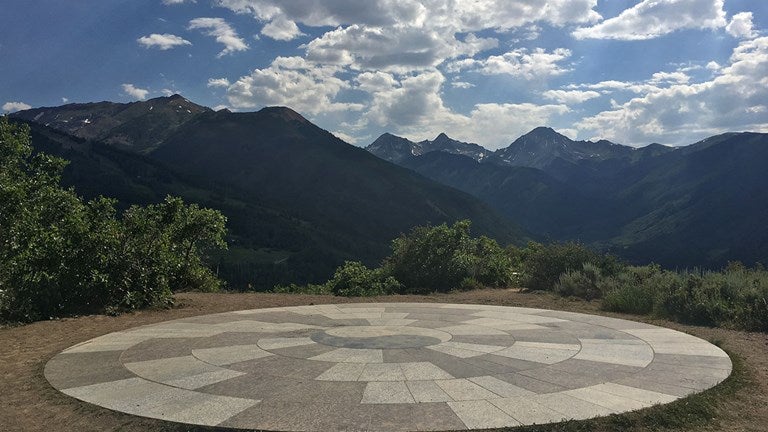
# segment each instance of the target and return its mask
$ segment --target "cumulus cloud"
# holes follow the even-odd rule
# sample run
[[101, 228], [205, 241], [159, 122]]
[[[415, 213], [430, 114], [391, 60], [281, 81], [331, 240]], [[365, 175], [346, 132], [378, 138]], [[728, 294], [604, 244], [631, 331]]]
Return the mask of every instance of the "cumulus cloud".
[[571, 34], [578, 39], [601, 39], [638, 40], [651, 39], [683, 29], [713, 29], [725, 27], [727, 23], [723, 6], [724, 0], [644, 0], [634, 6], [621, 12], [618, 16], [608, 19], [590, 27], [583, 27], [576, 30]]
[[350, 88], [350, 84], [335, 76], [338, 68], [317, 66], [300, 57], [277, 57], [269, 67], [253, 70], [251, 74], [241, 77], [227, 88], [227, 99], [233, 108], [253, 108], [272, 105], [286, 105], [300, 112], [313, 114], [362, 109], [361, 104], [334, 102], [335, 97], [343, 89]]
[[497, 39], [478, 37], [473, 32], [491, 29], [502, 31], [518, 28], [537, 38], [539, 28], [535, 23], [544, 22], [557, 26], [577, 23], [592, 23], [602, 18], [594, 10], [598, 0], [509, 1], [505, 0], [369, 0], [362, 2], [355, 0], [332, 0], [320, 2], [312, 0], [217, 0], [218, 5], [236, 12], [253, 15], [258, 21], [267, 23], [261, 33], [276, 39], [289, 40], [301, 35], [297, 24], [312, 27], [330, 26], [336, 28], [305, 44], [307, 58], [322, 63], [348, 66], [356, 70], [380, 70], [403, 73], [430, 69], [448, 60], [474, 55], [497, 46]]
[[298, 27], [295, 22], [283, 17], [278, 17], [265, 25], [261, 31], [262, 34], [276, 40], [288, 41], [294, 39], [303, 35], [303, 34]]
[[3, 112], [10, 113], [25, 110], [32, 108], [31, 106], [23, 102], [13, 101], [14, 102], [9, 101], [2, 105]]
[[454, 62], [448, 66], [448, 71], [473, 70], [488, 75], [505, 74], [526, 79], [545, 78], [565, 73], [570, 70], [558, 64], [571, 56], [571, 51], [564, 48], [558, 48], [550, 52], [540, 48], [529, 51], [523, 48], [513, 50], [501, 55], [490, 56], [485, 59], [478, 60], [472, 59], [465, 59]]
[[475, 85], [471, 83], [462, 81], [454, 81], [450, 83], [453, 88], [467, 89], [475, 87]]
[[448, 130], [452, 137], [469, 142], [479, 142], [491, 148], [497, 148], [507, 145], [516, 137], [548, 121], [555, 116], [569, 111], [566, 105], [558, 104], [537, 105], [528, 103], [516, 104], [500, 104], [494, 103], [476, 104], [469, 114], [456, 113], [444, 104], [441, 93], [445, 80], [444, 76], [438, 70], [429, 70], [416, 75], [404, 77], [398, 84], [387, 87], [382, 86], [382, 90], [373, 93], [371, 103], [363, 118], [365, 122], [416, 140], [435, 135]]
[[149, 93], [149, 90], [138, 88], [133, 85], [134, 84], [126, 83], [121, 85], [124, 93], [129, 96], [136, 99], [142, 100], [146, 99]]
[[137, 39], [138, 43], [146, 48], [156, 48], [162, 50], [168, 50], [178, 46], [192, 45], [190, 41], [186, 40], [179, 36], [167, 33], [163, 34], [151, 34], [147, 36], [143, 36]]
[[614, 108], [583, 119], [576, 125], [580, 130], [613, 140], [640, 145], [655, 141], [670, 144], [686, 144], [710, 135], [727, 131], [749, 130], [766, 132], [765, 114], [768, 108], [768, 36], [741, 42], [734, 50], [729, 60], [729, 64], [722, 67], [714, 78], [704, 82], [675, 84], [639, 95], [622, 104], [617, 104]]
[[588, 100], [600, 97], [600, 93], [590, 90], [585, 91], [579, 90], [548, 90], [543, 93], [544, 97], [551, 100], [555, 100], [561, 103], [568, 105], [580, 104]]
[[382, 70], [400, 73], [431, 68], [441, 64], [445, 59], [463, 56], [472, 56], [481, 51], [496, 47], [499, 41], [493, 38], [480, 38], [471, 33], [462, 40], [458, 40], [452, 35], [448, 36], [435, 30], [413, 27], [403, 27], [391, 28], [371, 27], [356, 24], [330, 31], [306, 44], [307, 58], [320, 63], [348, 66], [360, 70]]
[[207, 87], [225, 87], [223, 88], [229, 87], [230, 83], [228, 79], [226, 78], [209, 78], [207, 83]]
[[188, 30], [198, 29], [208, 36], [214, 37], [217, 42], [222, 44], [226, 47], [216, 56], [220, 58], [226, 55], [241, 51], [247, 50], [249, 47], [244, 39], [240, 38], [235, 30], [223, 18], [217, 18], [204, 17], [192, 19], [189, 23]]
[[752, 12], [742, 12], [733, 16], [731, 20], [726, 27], [726, 31], [731, 35], [738, 38], [753, 38], [756, 34], [753, 28], [753, 16]]

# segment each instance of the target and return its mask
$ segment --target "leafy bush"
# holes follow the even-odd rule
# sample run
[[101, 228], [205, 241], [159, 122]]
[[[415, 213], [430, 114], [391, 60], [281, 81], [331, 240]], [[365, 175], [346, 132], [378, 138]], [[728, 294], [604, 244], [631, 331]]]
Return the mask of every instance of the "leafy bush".
[[669, 278], [668, 274], [662, 272], [659, 266], [655, 265], [638, 267], [628, 267], [623, 271], [612, 277], [602, 278], [598, 284], [603, 296], [601, 307], [605, 310], [620, 312], [640, 314], [650, 314], [654, 308], [654, 300], [658, 293], [662, 291], [661, 287], [666, 286], [665, 279]]
[[163, 203], [146, 207], [131, 207], [121, 218], [117, 217], [114, 200], [100, 198], [84, 203], [73, 190], [60, 187], [60, 175], [67, 161], [43, 154], [33, 155], [28, 127], [10, 124], [7, 118], [0, 118], [0, 266], [0, 319], [29, 321], [71, 314], [167, 305], [171, 299], [171, 289], [218, 289], [219, 282], [203, 264], [201, 252], [208, 247], [224, 247], [225, 218], [219, 212], [186, 205], [178, 198], [167, 198]]
[[531, 242], [522, 250], [511, 250], [520, 262], [522, 274], [522, 285], [528, 289], [537, 290], [553, 290], [563, 274], [570, 271], [578, 271], [587, 263], [593, 263], [606, 275], [612, 275], [619, 271], [621, 265], [614, 257], [607, 255], [601, 255], [586, 247], [577, 243], [555, 243], [548, 245]]
[[590, 263], [584, 263], [581, 271], [568, 271], [559, 276], [559, 280], [555, 286], [555, 292], [563, 296], [571, 296], [578, 297], [589, 300], [601, 297], [601, 292], [598, 286], [601, 276], [601, 272], [598, 267]]
[[343, 266], [339, 267], [335, 272], [333, 277], [325, 284], [328, 291], [335, 295], [346, 296], [370, 296], [391, 294], [400, 290], [400, 284], [396, 279], [391, 276], [386, 275], [382, 269], [369, 269], [360, 262], [346, 261]]
[[408, 292], [424, 293], [438, 291], [444, 292], [460, 287], [465, 279], [470, 278], [486, 286], [505, 286], [511, 281], [513, 271], [510, 258], [495, 241], [486, 237], [472, 238], [469, 233], [470, 221], [457, 221], [452, 227], [444, 224], [433, 227], [415, 227], [409, 235], [404, 235], [393, 241], [392, 255], [385, 260], [384, 269], [405, 287]]

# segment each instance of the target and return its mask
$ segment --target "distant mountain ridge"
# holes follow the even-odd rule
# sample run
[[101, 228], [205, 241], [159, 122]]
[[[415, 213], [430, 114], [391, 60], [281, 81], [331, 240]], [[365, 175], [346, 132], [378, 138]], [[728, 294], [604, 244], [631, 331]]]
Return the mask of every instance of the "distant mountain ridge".
[[88, 198], [103, 195], [119, 198], [121, 207], [158, 202], [167, 194], [179, 195], [185, 200], [221, 210], [228, 219], [230, 250], [215, 257], [218, 272], [234, 287], [268, 288], [276, 284], [317, 282], [328, 279], [337, 266], [350, 259], [376, 266], [389, 251], [390, 241], [415, 226], [472, 219], [474, 233], [491, 236], [503, 243], [524, 241], [525, 232], [476, 198], [378, 158], [362, 149], [345, 143], [287, 107], [270, 107], [251, 113], [215, 112], [178, 96], [125, 104], [107, 102], [40, 108], [11, 114], [12, 120], [31, 124], [34, 147], [70, 160], [63, 181]]
[[436, 151], [402, 158], [398, 163], [432, 179], [474, 195], [509, 217], [538, 239], [559, 241], [572, 240], [581, 241], [638, 263], [655, 262], [671, 267], [719, 267], [731, 260], [768, 263], [768, 225], [759, 221], [768, 215], [768, 134], [750, 133], [728, 133], [714, 136], [688, 146], [673, 148], [654, 143], [642, 148], [633, 148], [604, 141], [573, 141], [549, 128], [540, 127], [533, 130], [481, 162], [446, 151]]
[[450, 138], [444, 133], [439, 134], [433, 141], [425, 140], [418, 142], [414, 142], [405, 138], [386, 133], [378, 138], [365, 149], [381, 158], [391, 162], [398, 163], [410, 157], [437, 151], [466, 156], [478, 161], [482, 161], [492, 154], [493, 152], [477, 144], [463, 142]]

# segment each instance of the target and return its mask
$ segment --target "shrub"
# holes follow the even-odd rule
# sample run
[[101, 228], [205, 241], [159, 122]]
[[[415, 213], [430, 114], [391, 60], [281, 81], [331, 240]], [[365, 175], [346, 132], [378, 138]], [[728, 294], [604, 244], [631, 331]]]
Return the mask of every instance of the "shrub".
[[343, 265], [336, 270], [333, 277], [325, 284], [327, 291], [335, 295], [344, 296], [370, 296], [390, 294], [398, 291], [400, 287], [399, 282], [391, 276], [386, 275], [382, 269], [370, 269], [360, 262], [346, 261]]
[[445, 292], [460, 287], [465, 279], [471, 278], [486, 286], [505, 286], [512, 280], [513, 272], [510, 258], [496, 242], [486, 237], [472, 238], [469, 233], [470, 221], [457, 221], [452, 227], [444, 224], [433, 227], [417, 227], [407, 236], [403, 235], [393, 241], [391, 256], [386, 259], [383, 268], [398, 281], [403, 284], [405, 291], [423, 293], [437, 291]]
[[602, 278], [597, 285], [603, 296], [601, 308], [605, 310], [628, 313], [647, 314], [653, 311], [655, 298], [660, 290], [659, 285], [663, 285], [662, 281], [666, 276], [662, 274], [659, 266], [651, 265], [640, 267], [629, 267], [615, 276]]
[[572, 296], [590, 300], [600, 297], [601, 293], [598, 287], [601, 276], [601, 272], [599, 268], [593, 264], [589, 263], [584, 263], [581, 271], [568, 271], [560, 276], [558, 281], [555, 286], [554, 291], [560, 295], [565, 296]]
[[6, 118], [0, 118], [0, 274], [0, 319], [19, 321], [29, 321], [71, 314], [167, 305], [171, 299], [171, 289], [217, 289], [219, 282], [203, 264], [202, 252], [208, 247], [224, 247], [225, 218], [218, 212], [185, 205], [179, 198], [167, 198], [163, 203], [146, 207], [131, 207], [121, 218], [117, 217], [114, 200], [100, 198], [84, 203], [73, 190], [60, 187], [60, 175], [67, 161], [43, 154], [33, 155], [28, 128], [11, 124]]
[[606, 273], [611, 274], [616, 271], [613, 267], [618, 265], [615, 258], [600, 255], [584, 246], [577, 243], [555, 243], [548, 245], [531, 242], [521, 251], [520, 256], [522, 275], [522, 284], [527, 288], [534, 290], [553, 290], [561, 275], [569, 271], [577, 271], [583, 268], [584, 263], [593, 263], [602, 269], [608, 269]]

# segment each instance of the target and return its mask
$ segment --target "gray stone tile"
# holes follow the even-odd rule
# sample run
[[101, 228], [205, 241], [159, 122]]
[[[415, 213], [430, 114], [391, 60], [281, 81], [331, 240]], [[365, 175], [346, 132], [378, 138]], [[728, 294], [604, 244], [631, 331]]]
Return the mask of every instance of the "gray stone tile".
[[566, 390], [568, 389], [560, 385], [557, 385], [550, 382], [544, 381], [518, 373], [509, 373], [505, 374], [497, 374], [493, 376], [499, 379], [528, 390], [538, 394], [551, 393]]
[[121, 361], [127, 363], [159, 359], [173, 357], [180, 357], [190, 355], [192, 347], [200, 339], [196, 338], [163, 338], [161, 339], [150, 339], [135, 345], [122, 352]]
[[500, 396], [471, 381], [468, 379], [454, 379], [450, 380], [436, 380], [435, 383], [447, 394], [455, 401], [482, 400], [501, 397]]
[[95, 352], [64, 354], [56, 356], [46, 364], [44, 373], [47, 380], [57, 389], [63, 389], [131, 378], [136, 376], [121, 365], [119, 351], [105, 351], [103, 352]]
[[483, 376], [479, 377], [469, 378], [469, 380], [498, 395], [505, 398], [530, 395], [536, 394], [535, 393], [523, 388], [491, 376]]
[[488, 401], [482, 400], [471, 401], [449, 402], [449, 406], [469, 429], [483, 429], [507, 427], [521, 425], [518, 421], [508, 415], [503, 411]]
[[361, 402], [363, 404], [390, 404], [415, 403], [414, 399], [407, 387], [405, 382], [368, 382], [365, 388]]
[[565, 416], [561, 413], [536, 402], [527, 397], [515, 397], [511, 398], [495, 399], [488, 401], [522, 424], [527, 425], [551, 423], [563, 421]]
[[562, 371], [549, 367], [544, 368], [534, 369], [519, 372], [519, 374], [531, 377], [541, 381], [548, 382], [568, 389], [572, 389], [599, 384], [607, 380], [599, 376], [590, 376]]
[[369, 406], [371, 414], [371, 421], [369, 425], [369, 430], [386, 431], [424, 431], [447, 430], [463, 430], [467, 428], [446, 403], [420, 403], [418, 404], [397, 404], [387, 405]]
[[613, 414], [613, 410], [562, 393], [554, 393], [532, 396], [530, 399], [552, 410], [562, 413], [564, 418], [578, 420]]
[[414, 399], [417, 403], [438, 402], [444, 402], [453, 401], [453, 399], [446, 393], [433, 381], [406, 381], [406, 384]]

